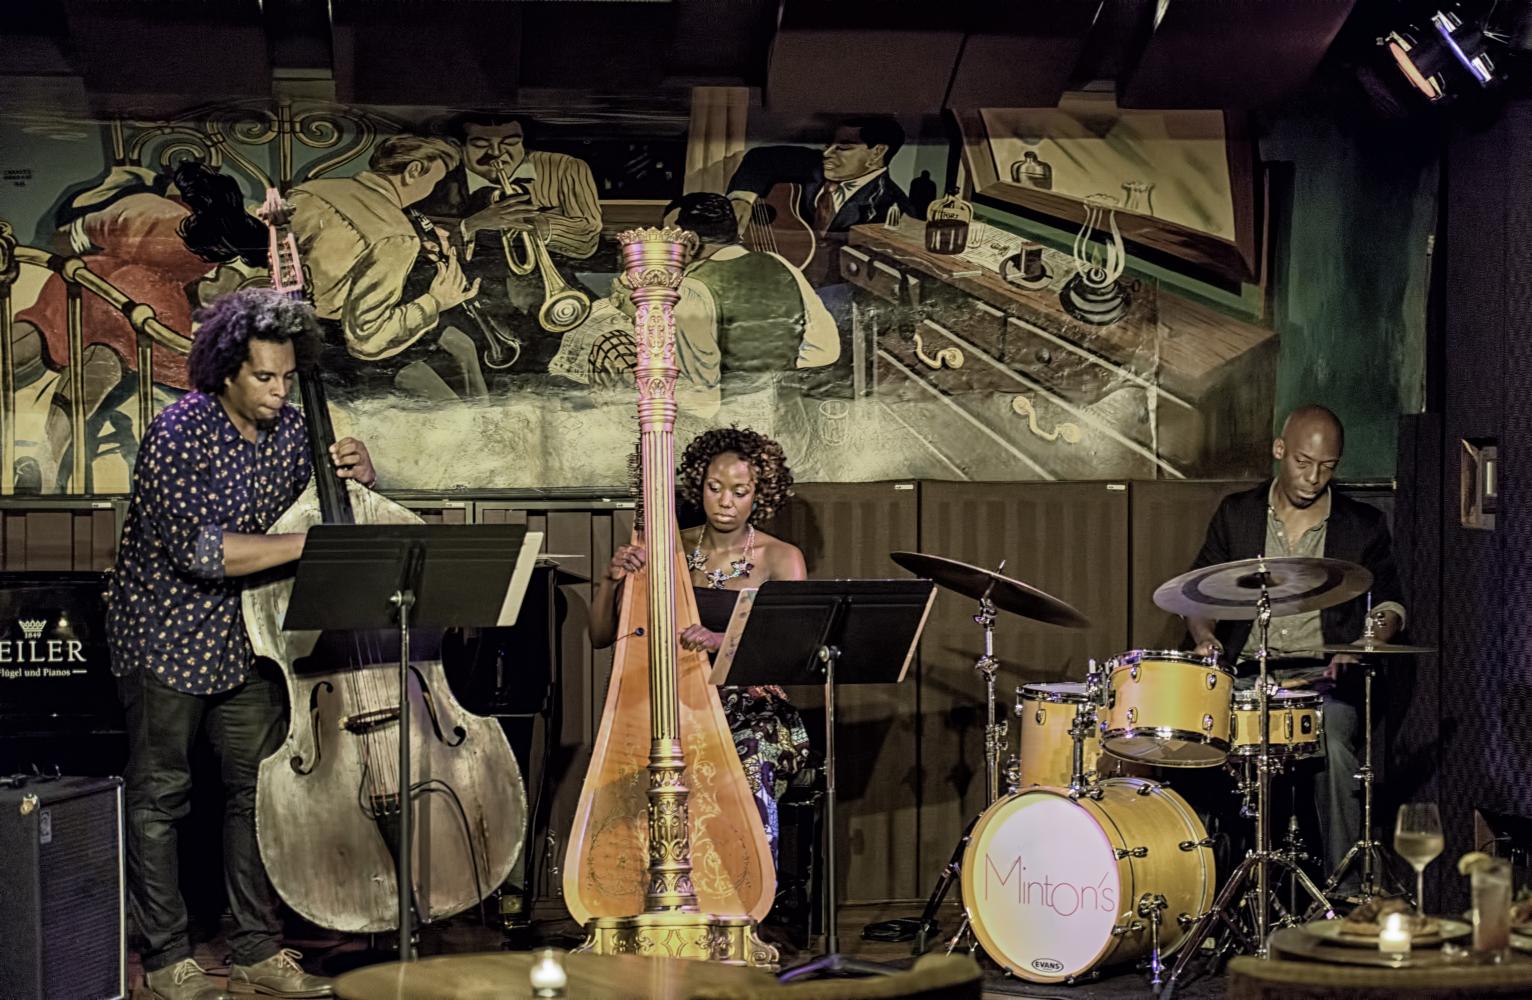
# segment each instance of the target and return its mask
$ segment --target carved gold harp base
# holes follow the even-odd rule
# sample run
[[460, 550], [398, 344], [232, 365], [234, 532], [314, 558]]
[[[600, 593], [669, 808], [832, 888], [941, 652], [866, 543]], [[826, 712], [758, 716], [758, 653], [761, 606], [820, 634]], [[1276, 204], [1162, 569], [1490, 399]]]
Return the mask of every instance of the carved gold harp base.
[[661, 911], [622, 917], [595, 917], [586, 926], [587, 940], [576, 950], [593, 954], [692, 959], [775, 969], [779, 963], [778, 950], [757, 937], [755, 921], [746, 916], [729, 916], [683, 911]]

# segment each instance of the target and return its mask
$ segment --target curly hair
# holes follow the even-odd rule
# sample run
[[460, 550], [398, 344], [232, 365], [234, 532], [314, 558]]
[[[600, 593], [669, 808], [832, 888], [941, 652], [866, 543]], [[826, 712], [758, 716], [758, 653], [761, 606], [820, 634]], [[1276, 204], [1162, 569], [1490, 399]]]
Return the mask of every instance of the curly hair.
[[794, 477], [787, 463], [785, 452], [778, 442], [747, 428], [730, 427], [713, 429], [700, 434], [688, 444], [679, 463], [680, 491], [684, 500], [701, 509], [703, 488], [709, 464], [718, 455], [731, 452], [740, 455], [752, 468], [755, 484], [755, 498], [748, 521], [757, 525], [771, 518], [793, 493]]
[[292, 343], [301, 366], [308, 360], [317, 329], [311, 307], [271, 288], [246, 288], [226, 294], [193, 315], [199, 325], [188, 359], [190, 380], [194, 388], [211, 396], [223, 392], [227, 380], [235, 377], [249, 356], [250, 340], [256, 339], [279, 343]]

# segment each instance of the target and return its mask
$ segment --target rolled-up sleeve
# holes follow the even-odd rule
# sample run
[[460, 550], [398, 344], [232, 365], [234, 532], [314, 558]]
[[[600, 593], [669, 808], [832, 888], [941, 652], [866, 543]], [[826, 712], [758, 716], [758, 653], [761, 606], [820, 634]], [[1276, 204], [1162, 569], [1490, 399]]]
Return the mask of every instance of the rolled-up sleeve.
[[142, 506], [145, 518], [161, 541], [172, 565], [177, 572], [202, 579], [218, 579], [224, 577], [223, 528], [214, 517], [205, 471], [198, 468], [189, 445], [175, 440], [175, 436], [157, 428], [146, 440], [135, 474], [146, 502]]

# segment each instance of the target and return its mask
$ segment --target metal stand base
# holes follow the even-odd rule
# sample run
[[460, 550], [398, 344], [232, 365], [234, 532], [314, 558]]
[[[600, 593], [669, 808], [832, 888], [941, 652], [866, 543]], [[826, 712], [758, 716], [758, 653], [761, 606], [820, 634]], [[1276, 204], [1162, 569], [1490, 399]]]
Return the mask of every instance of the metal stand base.
[[[1408, 898], [1412, 895], [1394, 876], [1382, 844], [1373, 836], [1373, 813], [1375, 774], [1373, 767], [1373, 730], [1372, 691], [1376, 668], [1372, 663], [1364, 661], [1364, 719], [1363, 764], [1355, 776], [1361, 783], [1363, 795], [1363, 824], [1357, 841], [1351, 846], [1325, 884], [1325, 895], [1331, 896], [1354, 864], [1360, 866], [1360, 883], [1356, 896], [1359, 902], [1365, 903], [1379, 896], [1403, 896]], [[1380, 875], [1393, 881], [1392, 892], [1379, 885]], [[1372, 620], [1370, 616], [1364, 639], [1372, 636]]]

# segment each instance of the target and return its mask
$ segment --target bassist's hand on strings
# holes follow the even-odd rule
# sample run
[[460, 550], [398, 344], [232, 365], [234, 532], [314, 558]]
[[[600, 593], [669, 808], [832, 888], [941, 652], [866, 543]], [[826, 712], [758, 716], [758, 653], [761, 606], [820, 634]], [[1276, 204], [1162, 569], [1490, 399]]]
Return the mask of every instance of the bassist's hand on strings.
[[348, 437], [335, 442], [330, 448], [330, 455], [340, 477], [356, 480], [360, 485], [370, 488], [376, 484], [377, 474], [365, 444], [356, 438]]

